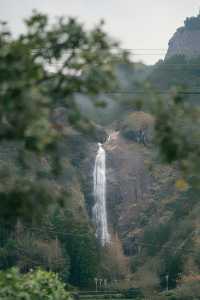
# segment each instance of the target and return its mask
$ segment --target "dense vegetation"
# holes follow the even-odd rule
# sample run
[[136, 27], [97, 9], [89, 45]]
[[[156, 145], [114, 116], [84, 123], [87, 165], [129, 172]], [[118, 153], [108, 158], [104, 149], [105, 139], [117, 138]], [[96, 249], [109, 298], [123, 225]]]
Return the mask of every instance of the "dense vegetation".
[[[154, 87], [157, 88], [158, 92], [164, 92], [168, 91], [171, 87], [181, 87], [186, 89], [185, 92], [198, 92], [199, 84], [199, 63], [200, 59], [199, 57], [188, 60], [184, 55], [177, 55], [163, 61], [159, 61], [154, 67], [152, 72], [149, 77], [149, 80]], [[186, 96], [193, 97], [190, 94]]]

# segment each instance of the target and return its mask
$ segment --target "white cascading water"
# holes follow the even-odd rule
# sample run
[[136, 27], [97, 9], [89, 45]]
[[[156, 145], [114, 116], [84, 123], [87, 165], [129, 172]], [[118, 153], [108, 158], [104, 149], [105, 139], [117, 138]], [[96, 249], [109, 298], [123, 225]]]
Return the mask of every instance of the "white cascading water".
[[96, 157], [94, 169], [93, 173], [94, 189], [94, 195], [95, 203], [93, 209], [93, 219], [96, 225], [96, 235], [97, 237], [100, 241], [102, 246], [104, 246], [110, 242], [110, 236], [108, 230], [107, 218], [106, 199], [106, 154], [104, 149], [103, 148], [101, 143], [98, 143], [98, 149]]

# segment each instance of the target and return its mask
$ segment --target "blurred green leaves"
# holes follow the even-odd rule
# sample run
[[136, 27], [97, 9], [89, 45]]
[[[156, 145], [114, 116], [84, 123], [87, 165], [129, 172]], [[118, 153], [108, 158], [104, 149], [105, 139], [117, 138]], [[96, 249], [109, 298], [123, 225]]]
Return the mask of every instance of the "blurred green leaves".
[[[39, 165], [41, 159], [45, 160], [48, 155], [52, 157], [46, 160], [47, 165], [51, 164], [55, 158], [58, 162], [57, 147], [58, 143], [67, 131], [67, 127], [72, 127], [84, 133], [93, 134], [94, 127], [90, 120], [82, 117], [74, 99], [76, 93], [86, 94], [96, 101], [95, 97], [102, 92], [116, 86], [114, 67], [117, 62], [128, 58], [128, 54], [123, 52], [116, 43], [103, 31], [103, 21], [89, 31], [85, 30], [83, 25], [73, 18], [60, 18], [54, 23], [50, 23], [46, 15], [34, 11], [31, 17], [25, 21], [27, 29], [25, 33], [14, 39], [7, 27], [7, 23], [1, 23], [0, 40], [0, 141], [15, 143], [22, 164], [20, 165], [21, 173], [17, 171], [10, 172], [6, 179], [8, 183], [0, 188], [0, 217], [15, 222], [17, 218], [24, 218], [38, 216], [54, 201], [60, 199], [59, 188], [53, 190], [49, 187], [54, 185], [54, 175], [51, 167], [45, 169], [46, 174], [49, 169], [49, 176], [53, 182], [50, 183], [44, 180], [40, 180], [35, 172], [24, 170], [29, 168], [25, 158], [29, 152], [34, 153], [35, 157], [32, 164]], [[60, 121], [59, 116], [54, 120], [55, 110], [60, 107], [65, 109], [65, 120]]]
[[0, 298], [3, 300], [20, 300], [24, 299], [31, 300], [45, 300], [49, 299], [62, 300], [67, 300], [71, 299], [70, 295], [65, 289], [65, 285], [61, 282], [59, 280], [57, 275], [51, 272], [47, 272], [40, 270], [35, 271], [31, 271], [25, 275], [20, 274], [17, 269], [14, 268], [5, 272], [0, 272]]

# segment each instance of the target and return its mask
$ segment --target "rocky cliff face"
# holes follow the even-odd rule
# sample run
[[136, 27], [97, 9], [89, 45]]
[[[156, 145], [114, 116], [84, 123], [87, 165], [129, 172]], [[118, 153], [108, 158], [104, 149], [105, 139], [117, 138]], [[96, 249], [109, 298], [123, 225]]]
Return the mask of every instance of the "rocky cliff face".
[[150, 146], [124, 138], [119, 132], [114, 132], [111, 136], [110, 140], [105, 145], [107, 156], [107, 197], [108, 219], [110, 226], [110, 230], [113, 234], [117, 233], [122, 242], [125, 254], [129, 256], [135, 255], [139, 251], [138, 247], [138, 243], [142, 238], [145, 227], [149, 222], [153, 215], [156, 223], [161, 218], [159, 210], [157, 212], [157, 202], [161, 200], [165, 201], [166, 195], [174, 195], [174, 184], [176, 173], [173, 169], [168, 166], [164, 166], [154, 161], [154, 151]]
[[[142, 232], [138, 219], [145, 211], [153, 205], [155, 198], [155, 188], [158, 181], [149, 169], [153, 163], [153, 152], [149, 143], [152, 134], [153, 118], [149, 115], [142, 112], [136, 112], [128, 115], [127, 120], [123, 122], [120, 130], [108, 132], [109, 136], [104, 144], [104, 148], [106, 151], [106, 166], [107, 188], [107, 206], [109, 230], [113, 240], [118, 235], [123, 244], [124, 248], [125, 254], [130, 255], [134, 254], [137, 250], [135, 247], [135, 242], [141, 236]], [[91, 210], [94, 204], [93, 193], [93, 172], [95, 157], [97, 149], [97, 144], [92, 142], [88, 146], [87, 156], [85, 158], [82, 165], [79, 165], [82, 174], [84, 194], [86, 199], [86, 207], [91, 217]]]
[[177, 31], [174, 35], [170, 40], [169, 42], [169, 46], [165, 60], [166, 59], [168, 59], [175, 55], [184, 55], [189, 59], [196, 57], [200, 55], [200, 30], [192, 30], [194, 31], [188, 30], [183, 28], [183, 29]]
[[169, 46], [165, 59], [168, 59], [175, 55], [184, 55], [189, 59], [194, 58], [200, 55], [200, 15], [196, 17], [187, 18], [184, 23], [184, 26], [178, 29], [170, 40], [169, 42]]
[[149, 206], [152, 200], [152, 193], [153, 179], [146, 164], [149, 156], [149, 151], [144, 145], [128, 141], [121, 136], [120, 133], [113, 133], [110, 140], [105, 147], [107, 154], [107, 201], [109, 221], [112, 226], [111, 230], [118, 233], [124, 245], [124, 249], [126, 254], [130, 255], [135, 250], [130, 248], [130, 242], [132, 247], [133, 246], [132, 242], [136, 239], [139, 233], [136, 229], [136, 225], [138, 216], [144, 208]]
[[[138, 252], [138, 242], [141, 238], [143, 234], [143, 229], [148, 222], [148, 212], [151, 215], [156, 205], [155, 203], [160, 197], [160, 193], [170, 192], [170, 188], [171, 183], [167, 182], [166, 177], [173, 179], [173, 170], [168, 167], [160, 166], [153, 161], [154, 151], [150, 145], [139, 139], [135, 139], [135, 134], [130, 134], [131, 138], [126, 138], [126, 133], [127, 127], [122, 127], [122, 131], [112, 131], [108, 139], [104, 144], [104, 148], [106, 152], [107, 197], [107, 209], [109, 230], [114, 244], [116, 234], [118, 236], [123, 245], [124, 253], [130, 257]], [[92, 177], [97, 144], [91, 143], [88, 149], [88, 154], [81, 167], [83, 182], [84, 192], [86, 199], [86, 206], [91, 217], [91, 209], [94, 203], [93, 196], [93, 179]], [[145, 118], [145, 140], [148, 141], [151, 134], [152, 118], [143, 113], [134, 113], [134, 124], [129, 124], [130, 131], [134, 133], [143, 132], [144, 122]]]

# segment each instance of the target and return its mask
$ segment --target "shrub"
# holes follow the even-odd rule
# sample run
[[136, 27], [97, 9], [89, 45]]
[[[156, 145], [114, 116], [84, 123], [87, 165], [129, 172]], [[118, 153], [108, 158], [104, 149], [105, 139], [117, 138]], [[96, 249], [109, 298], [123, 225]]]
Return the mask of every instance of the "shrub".
[[126, 299], [142, 299], [143, 297], [143, 295], [140, 289], [138, 288], [131, 288], [125, 291], [124, 292], [123, 294]]
[[154, 123], [154, 119], [150, 114], [139, 111], [135, 111], [137, 112], [130, 113], [127, 117], [123, 123], [123, 125], [122, 132], [124, 137], [130, 140], [141, 143], [145, 144], [149, 143], [152, 139], [153, 129]]
[[171, 231], [172, 228], [170, 223], [165, 223], [167, 224], [162, 224], [154, 225], [146, 227], [146, 229], [144, 232], [143, 241], [144, 245], [146, 245], [147, 254], [150, 256], [155, 256], [160, 250], [163, 245], [168, 241]]
[[12, 268], [11, 270], [5, 271], [0, 272], [0, 299], [3, 300], [70, 300], [71, 298], [68, 292], [65, 291], [65, 285], [60, 281], [55, 273], [43, 271], [39, 269], [33, 272], [30, 272], [26, 274], [21, 274], [16, 268]]

